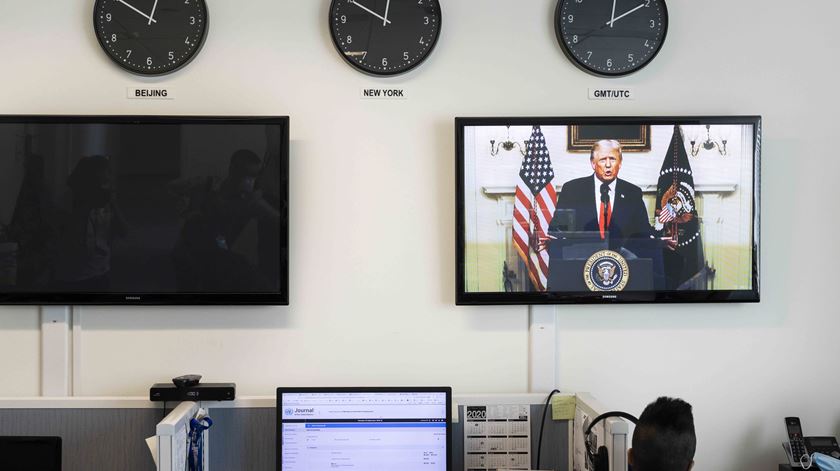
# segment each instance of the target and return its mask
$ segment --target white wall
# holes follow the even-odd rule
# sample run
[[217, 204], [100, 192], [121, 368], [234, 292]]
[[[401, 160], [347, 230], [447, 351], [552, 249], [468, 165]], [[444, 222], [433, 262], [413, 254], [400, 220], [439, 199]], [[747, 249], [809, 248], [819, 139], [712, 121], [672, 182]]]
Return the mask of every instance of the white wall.
[[[664, 50], [648, 68], [625, 79], [595, 79], [575, 69], [558, 50], [551, 24], [555, 0], [443, 0], [443, 33], [436, 52], [416, 72], [390, 80], [369, 78], [351, 70], [332, 48], [326, 24], [328, 1], [210, 0], [210, 37], [197, 59], [181, 72], [160, 79], [139, 79], [117, 70], [100, 50], [90, 27], [93, 1], [0, 2], [0, 109], [1, 113], [88, 114], [287, 114], [291, 116], [292, 227], [291, 308], [87, 308], [83, 309], [81, 395], [142, 395], [150, 383], [186, 372], [202, 372], [208, 380], [236, 380], [242, 394], [271, 394], [274, 385], [451, 383], [458, 392], [520, 392], [527, 389], [527, 312], [525, 307], [454, 307], [454, 117], [489, 115], [647, 115], [760, 114], [764, 116], [762, 304], [746, 305], [558, 307], [559, 373], [563, 390], [590, 390], [605, 404], [637, 413], [660, 393], [683, 396], [695, 405], [699, 438], [697, 470], [767, 470], [781, 460], [782, 416], [799, 415], [808, 434], [840, 434], [839, 378], [835, 372], [840, 346], [834, 333], [840, 325], [831, 294], [836, 285], [829, 273], [840, 259], [832, 234], [837, 228], [834, 190], [838, 166], [835, 147], [824, 141], [834, 134], [838, 101], [835, 92], [837, 33], [832, 21], [840, 12], [837, 2], [817, 0], [802, 5], [751, 0], [670, 1], [671, 26]], [[38, 321], [33, 309], [2, 309], [0, 321], [0, 395], [38, 395]], [[125, 87], [157, 82], [177, 89], [175, 102], [126, 101]], [[638, 98], [631, 102], [589, 102], [586, 88], [613, 85], [633, 86]], [[361, 101], [360, 88], [385, 84], [406, 88], [408, 101]]]

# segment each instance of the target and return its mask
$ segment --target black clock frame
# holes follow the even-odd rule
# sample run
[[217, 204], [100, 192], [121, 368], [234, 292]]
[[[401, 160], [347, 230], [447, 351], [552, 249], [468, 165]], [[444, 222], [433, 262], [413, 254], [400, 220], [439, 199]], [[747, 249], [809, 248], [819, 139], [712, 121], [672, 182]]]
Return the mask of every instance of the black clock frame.
[[558, 0], [555, 10], [554, 21], [554, 26], [556, 38], [565, 56], [578, 68], [583, 71], [596, 76], [608, 78], [614, 78], [629, 75], [639, 71], [648, 65], [654, 60], [661, 50], [666, 40], [670, 21], [666, 0], [655, 0], [662, 4], [665, 20], [662, 35], [658, 46], [653, 52], [648, 60], [640, 65], [629, 70], [613, 73], [608, 73], [588, 66], [580, 61], [569, 48], [564, 39], [561, 26], [562, 8], [565, 3], [572, 0]]
[[133, 74], [142, 76], [155, 77], [168, 75], [180, 70], [192, 62], [195, 57], [201, 52], [208, 36], [210, 27], [210, 15], [206, 0], [194, 0], [202, 3], [204, 14], [204, 29], [200, 39], [194, 51], [179, 65], [173, 69], [161, 72], [145, 72], [126, 67], [120, 60], [112, 55], [109, 51], [98, 31], [99, 24], [98, 23], [97, 12], [99, 4], [102, 0], [95, 0], [94, 2], [92, 18], [94, 33], [98, 43], [109, 59], [120, 67], [120, 69]]
[[440, 0], [429, 0], [435, 2], [435, 6], [437, 18], [437, 33], [434, 37], [424, 56], [407, 68], [391, 72], [385, 71], [381, 72], [371, 71], [366, 69], [349, 59], [342, 49], [339, 43], [340, 39], [336, 37], [333, 25], [334, 10], [338, 1], [347, 1], [345, 0], [331, 0], [330, 6], [328, 12], [327, 22], [330, 33], [332, 43], [336, 50], [345, 62], [349, 64], [354, 69], [366, 75], [376, 77], [391, 77], [401, 75], [413, 70], [419, 66], [429, 58], [433, 52], [437, 44], [442, 31], [442, 9], [440, 4]]

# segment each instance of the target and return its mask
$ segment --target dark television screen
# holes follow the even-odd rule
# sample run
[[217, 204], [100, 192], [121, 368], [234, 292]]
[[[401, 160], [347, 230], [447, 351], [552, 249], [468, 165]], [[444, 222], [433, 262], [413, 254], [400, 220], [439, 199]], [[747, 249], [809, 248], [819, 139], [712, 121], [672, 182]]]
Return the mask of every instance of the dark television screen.
[[288, 304], [288, 118], [146, 117], [56, 117], [6, 116], [0, 118], [0, 304]]
[[612, 118], [456, 118], [457, 152], [457, 304], [534, 304], [620, 302], [759, 302], [760, 117]]

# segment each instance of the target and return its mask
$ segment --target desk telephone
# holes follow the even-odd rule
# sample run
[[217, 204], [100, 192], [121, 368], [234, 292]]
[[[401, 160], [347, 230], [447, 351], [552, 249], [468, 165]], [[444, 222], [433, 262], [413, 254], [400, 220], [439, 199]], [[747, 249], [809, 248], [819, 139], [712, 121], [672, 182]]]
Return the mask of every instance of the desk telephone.
[[785, 420], [789, 442], [782, 443], [785, 450], [792, 468], [802, 468], [810, 463], [810, 455], [814, 453], [821, 453], [840, 460], [840, 447], [835, 437], [803, 437], [801, 423], [798, 417], [786, 417]]

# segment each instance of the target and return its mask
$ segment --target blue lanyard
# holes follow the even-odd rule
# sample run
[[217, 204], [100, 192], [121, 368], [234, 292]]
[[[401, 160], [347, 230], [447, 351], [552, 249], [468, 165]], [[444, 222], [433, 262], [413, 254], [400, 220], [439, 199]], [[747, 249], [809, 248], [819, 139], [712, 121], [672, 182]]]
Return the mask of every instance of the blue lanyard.
[[188, 471], [204, 471], [204, 432], [212, 426], [213, 422], [208, 416], [201, 419], [194, 418], [190, 420], [189, 445], [188, 452]]

